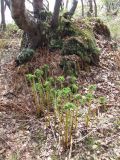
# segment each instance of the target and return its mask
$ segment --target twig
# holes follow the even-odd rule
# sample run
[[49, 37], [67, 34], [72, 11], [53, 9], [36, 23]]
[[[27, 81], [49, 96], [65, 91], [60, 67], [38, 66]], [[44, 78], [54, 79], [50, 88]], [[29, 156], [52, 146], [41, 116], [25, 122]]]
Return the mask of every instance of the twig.
[[27, 0], [29, 3], [33, 5], [34, 4], [30, 1], [32, 0]]
[[55, 140], [56, 144], [57, 147], [57, 140], [55, 135], [54, 130], [50, 122], [50, 126]]
[[93, 130], [88, 133], [88, 134], [77, 141], [77, 143], [81, 142], [82, 141], [90, 135], [96, 130], [94, 128]]

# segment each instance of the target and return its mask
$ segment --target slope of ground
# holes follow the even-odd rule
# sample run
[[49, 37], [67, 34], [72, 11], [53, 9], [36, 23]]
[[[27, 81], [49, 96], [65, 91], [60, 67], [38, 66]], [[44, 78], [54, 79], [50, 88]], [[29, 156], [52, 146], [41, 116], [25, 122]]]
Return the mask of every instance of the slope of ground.
[[[85, 128], [82, 124], [82, 117], [79, 126], [78, 133], [80, 137], [74, 141], [76, 141], [74, 146], [72, 146], [72, 149], [65, 152], [56, 144], [56, 137], [55, 139], [53, 128], [45, 128], [45, 122], [44, 118], [38, 119], [33, 115], [34, 110], [34, 106], [29, 90], [25, 81], [24, 74], [33, 69], [29, 63], [26, 70], [25, 66], [16, 68], [15, 67], [13, 60], [19, 53], [19, 39], [13, 38], [7, 48], [0, 51], [0, 118], [0, 160], [57, 160], [61, 159], [86, 160], [120, 160], [120, 51], [112, 51], [110, 43], [104, 42], [102, 44], [102, 51], [100, 59], [100, 67], [91, 67], [89, 72], [80, 71], [78, 81], [79, 79], [79, 85], [83, 86], [87, 86], [90, 84], [97, 84], [96, 96], [103, 95], [107, 98], [107, 112], [101, 112], [97, 118], [93, 119], [92, 123], [86, 132]], [[42, 53], [38, 55], [39, 59], [33, 59], [34, 64], [35, 62], [36, 67], [40, 64], [47, 63], [51, 63], [55, 69], [56, 68], [60, 58], [59, 53], [48, 56], [47, 60], [45, 57]], [[55, 75], [58, 72], [54, 69]]]

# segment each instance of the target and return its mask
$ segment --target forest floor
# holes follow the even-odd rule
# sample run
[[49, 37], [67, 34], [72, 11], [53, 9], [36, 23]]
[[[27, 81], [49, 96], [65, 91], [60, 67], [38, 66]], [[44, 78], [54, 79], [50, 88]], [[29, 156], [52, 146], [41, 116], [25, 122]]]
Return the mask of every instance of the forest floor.
[[[90, 67], [89, 72], [85, 71], [81, 71], [78, 78], [79, 82], [79, 85], [86, 86], [90, 84], [96, 84], [97, 88], [96, 92], [96, 96], [101, 95], [107, 97], [107, 109], [105, 112], [101, 112], [97, 118], [93, 118], [92, 123], [89, 127], [87, 133], [81, 134], [85, 131], [83, 126], [79, 126], [78, 131], [81, 135], [73, 147], [71, 151], [69, 150], [65, 152], [59, 148], [58, 149], [56, 145], [52, 128], [45, 128], [45, 122], [43, 117], [39, 119], [30, 111], [35, 109], [33, 103], [31, 100], [31, 96], [23, 75], [26, 73], [26, 69], [24, 72], [24, 66], [22, 67], [15, 68], [14, 62], [14, 58], [18, 55], [19, 51], [19, 38], [11, 38], [7, 47], [0, 50], [0, 160], [57, 160], [61, 159], [65, 160], [69, 159], [74, 160], [120, 160], [120, 50], [112, 51], [109, 44], [105, 42], [102, 43], [102, 52], [100, 58], [100, 67]], [[59, 55], [53, 54], [49, 60], [56, 68], [56, 61]], [[40, 61], [44, 61], [41, 55], [40, 56]]]

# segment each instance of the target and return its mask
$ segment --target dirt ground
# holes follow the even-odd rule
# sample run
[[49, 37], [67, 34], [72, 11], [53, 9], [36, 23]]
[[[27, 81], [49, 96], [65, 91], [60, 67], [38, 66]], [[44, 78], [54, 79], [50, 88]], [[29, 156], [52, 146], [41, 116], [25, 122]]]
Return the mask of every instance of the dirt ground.
[[[102, 51], [100, 59], [100, 67], [91, 67], [89, 72], [83, 71], [80, 72], [78, 77], [79, 85], [85, 86], [91, 84], [97, 84], [96, 97], [101, 95], [107, 98], [107, 112], [101, 112], [97, 118], [93, 119], [91, 124], [88, 129], [87, 134], [82, 124], [82, 118], [78, 130], [79, 137], [75, 140], [76, 142], [72, 149], [65, 152], [56, 144], [56, 140], [54, 136], [54, 132], [52, 128], [46, 128], [44, 118], [37, 119], [31, 110], [34, 110], [34, 105], [30, 97], [31, 97], [29, 90], [25, 81], [21, 75], [21, 67], [15, 68], [14, 63], [14, 58], [18, 55], [19, 51], [19, 39], [12, 39], [9, 44], [7, 48], [0, 50], [0, 160], [57, 160], [61, 159], [65, 160], [69, 159], [74, 160], [120, 160], [120, 50], [115, 51], [111, 50], [110, 46], [103, 42], [102, 47]], [[51, 62], [52, 64], [56, 66], [57, 56], [53, 56]]]

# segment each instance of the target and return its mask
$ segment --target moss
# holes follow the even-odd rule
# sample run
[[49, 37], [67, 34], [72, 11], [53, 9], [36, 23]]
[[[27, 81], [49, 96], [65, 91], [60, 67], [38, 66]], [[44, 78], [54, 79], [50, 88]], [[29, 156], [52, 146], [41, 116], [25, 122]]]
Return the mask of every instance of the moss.
[[77, 29], [77, 35], [72, 37], [67, 38], [65, 41], [64, 46], [63, 44], [62, 54], [65, 55], [72, 55], [74, 54], [80, 56], [81, 60], [90, 64], [92, 63], [93, 64], [97, 62], [98, 64], [99, 60], [99, 50], [96, 45], [96, 41], [94, 35], [90, 29], [84, 29], [80, 30], [79, 28], [79, 33]]
[[32, 49], [26, 48], [28, 49], [23, 49], [21, 53], [20, 53], [16, 59], [16, 66], [21, 65], [19, 64], [23, 64], [29, 61], [30, 61], [33, 56], [33, 54], [36, 52]]
[[104, 39], [111, 40], [111, 34], [109, 29], [107, 25], [105, 25], [103, 21], [102, 21], [98, 18], [94, 19], [96, 18], [92, 18], [90, 21], [92, 22], [93, 26], [93, 31], [95, 34], [103, 36]]
[[56, 32], [52, 32], [51, 37], [49, 48], [52, 50], [58, 49], [62, 49], [62, 54], [65, 55], [70, 55], [75, 54], [81, 57], [81, 58], [87, 62], [91, 62], [91, 60], [92, 54], [96, 54], [98, 57], [98, 52], [99, 52], [98, 48], [96, 46], [96, 41], [92, 30], [89, 24], [84, 21], [81, 21], [73, 22], [70, 20], [63, 17], [62, 17], [59, 23], [59, 26]]
[[76, 35], [76, 31], [73, 24], [74, 24], [71, 20], [67, 19], [66, 19], [63, 17], [62, 17], [59, 23], [59, 26], [57, 30], [58, 34], [62, 37], [60, 38], [63, 38], [67, 36], [72, 36]]
[[63, 43], [64, 42], [60, 39], [52, 39], [50, 42], [49, 46], [49, 50], [52, 51], [59, 49], [62, 49]]
[[67, 57], [63, 57], [61, 62], [60, 65], [60, 66], [63, 70], [65, 75], [72, 75], [77, 76], [78, 74], [78, 70], [76, 61], [74, 61], [70, 59]]
[[111, 40], [111, 35], [109, 30], [107, 26], [102, 23], [96, 23], [94, 27], [94, 31], [98, 34], [101, 35], [103, 35], [105, 39]]
[[[59, 23], [59, 26], [56, 32], [52, 32], [51, 37], [50, 44], [49, 46], [50, 50], [54, 50], [59, 49], [61, 50], [63, 56], [76, 55], [81, 58], [82, 63], [83, 61], [82, 65], [86, 63], [88, 64], [92, 64], [97, 65], [99, 62], [99, 50], [97, 46], [95, 37], [92, 29], [88, 21], [79, 21], [73, 22], [70, 20], [62, 17]], [[63, 57], [61, 63], [66, 73], [76, 75], [77, 73], [74, 61], [69, 60], [65, 60], [67, 59]], [[71, 73], [68, 73], [69, 72]]]
[[49, 49], [51, 50], [62, 49], [64, 41], [64, 38], [67, 36], [71, 37], [72, 36], [76, 34], [76, 31], [71, 27], [73, 27], [71, 21], [66, 19], [62, 17], [59, 22], [59, 25], [57, 29], [55, 30], [51, 30], [50, 37], [51, 37], [50, 40]]

